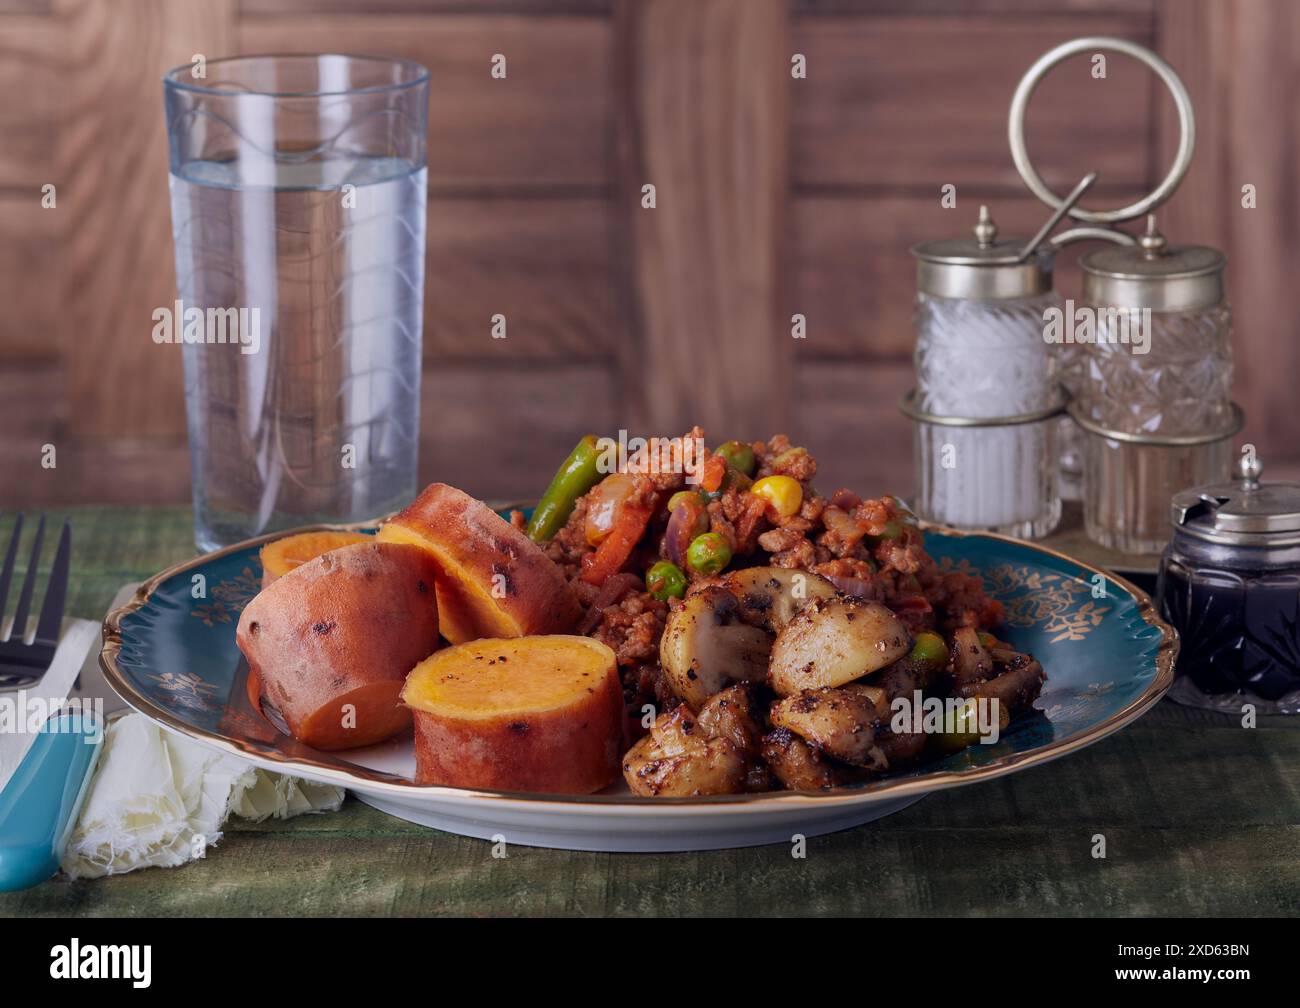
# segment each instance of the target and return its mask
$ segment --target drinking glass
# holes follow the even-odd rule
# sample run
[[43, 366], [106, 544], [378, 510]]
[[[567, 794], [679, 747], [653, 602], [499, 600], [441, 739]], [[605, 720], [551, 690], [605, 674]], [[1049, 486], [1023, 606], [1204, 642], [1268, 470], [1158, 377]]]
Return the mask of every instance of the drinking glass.
[[266, 532], [315, 521], [359, 521], [395, 510], [416, 492], [426, 204], [427, 70], [409, 61], [340, 55], [241, 56], [174, 69], [163, 78], [170, 157], [170, 186], [178, 303], [155, 314], [154, 341], [178, 344], [183, 360], [197, 545], [205, 551]]

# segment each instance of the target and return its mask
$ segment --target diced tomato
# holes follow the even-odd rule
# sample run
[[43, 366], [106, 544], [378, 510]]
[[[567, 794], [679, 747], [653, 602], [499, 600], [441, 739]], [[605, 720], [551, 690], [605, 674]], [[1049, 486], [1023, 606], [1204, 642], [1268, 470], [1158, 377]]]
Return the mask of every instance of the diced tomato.
[[727, 462], [722, 456], [715, 454], [710, 456], [704, 464], [701, 476], [701, 487], [705, 492], [714, 493], [721, 488], [727, 473]]
[[655, 500], [648, 503], [635, 503], [627, 500], [619, 507], [613, 526], [595, 551], [583, 556], [581, 579], [595, 585], [601, 585], [624, 566], [645, 533], [655, 509]]

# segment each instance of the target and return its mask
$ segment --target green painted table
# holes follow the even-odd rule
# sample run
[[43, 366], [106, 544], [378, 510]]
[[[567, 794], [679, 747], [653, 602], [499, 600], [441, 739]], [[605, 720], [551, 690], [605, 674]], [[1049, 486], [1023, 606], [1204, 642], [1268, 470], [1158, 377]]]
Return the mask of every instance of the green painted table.
[[[1264, 718], [1251, 730], [1234, 720], [1164, 702], [1138, 723], [1081, 753], [994, 782], [938, 793], [887, 819], [857, 829], [807, 841], [806, 858], [796, 860], [786, 846], [665, 855], [575, 853], [517, 847], [495, 860], [489, 844], [399, 822], [350, 798], [340, 813], [233, 827], [205, 860], [177, 869], [154, 869], [98, 881], [51, 881], [24, 893], [0, 896], [0, 915], [346, 915], [487, 914], [664, 915], [708, 914], [1031, 915], [1279, 915], [1300, 913], [1300, 719]], [[117, 588], [193, 554], [189, 511], [181, 509], [125, 510], [72, 509], [75, 535], [71, 614], [98, 619]], [[1106, 836], [1106, 859], [1091, 856], [1097, 833]], [[8, 517], [0, 521], [0, 542], [7, 541]]]

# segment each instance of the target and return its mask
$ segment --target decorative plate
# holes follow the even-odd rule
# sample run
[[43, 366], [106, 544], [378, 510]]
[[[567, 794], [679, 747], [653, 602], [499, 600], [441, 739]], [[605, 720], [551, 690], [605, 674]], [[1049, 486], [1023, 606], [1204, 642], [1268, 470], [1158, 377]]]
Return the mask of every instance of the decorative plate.
[[141, 586], [132, 600], [106, 617], [101, 661], [109, 682], [129, 705], [171, 730], [279, 772], [346, 787], [368, 804], [407, 820], [460, 834], [533, 846], [612, 851], [700, 850], [783, 842], [859, 825], [900, 809], [932, 791], [987, 780], [1047, 762], [1100, 740], [1144, 714], [1170, 687], [1178, 644], [1175, 631], [1159, 619], [1147, 594], [1120, 577], [1037, 545], [991, 534], [961, 532], [926, 526], [926, 548], [944, 567], [980, 572], [991, 594], [1004, 603], [1008, 619], [998, 634], [1041, 660], [1048, 677], [1035, 713], [1016, 722], [994, 744], [977, 745], [936, 763], [860, 786], [829, 790], [679, 799], [635, 798], [620, 786], [597, 795], [567, 797], [414, 785], [414, 761], [410, 735], [367, 749], [331, 754], [305, 747], [274, 728], [247, 700], [246, 667], [234, 641], [238, 615], [260, 586], [258, 548], [286, 531], [239, 543], [161, 572]]

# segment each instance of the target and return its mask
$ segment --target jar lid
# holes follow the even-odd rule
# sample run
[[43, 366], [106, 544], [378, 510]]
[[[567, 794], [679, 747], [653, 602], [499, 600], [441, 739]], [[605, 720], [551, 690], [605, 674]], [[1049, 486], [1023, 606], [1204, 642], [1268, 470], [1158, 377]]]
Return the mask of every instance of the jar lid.
[[1039, 252], [1025, 257], [1022, 252], [1027, 239], [1020, 237], [1000, 237], [986, 205], [980, 207], [979, 219], [973, 230], [974, 237], [932, 240], [912, 246], [911, 252], [917, 259], [917, 284], [920, 291], [934, 296], [950, 298], [1001, 299], [1031, 296], [1045, 293], [1051, 289], [1051, 256]]
[[1170, 246], [1156, 228], [1153, 214], [1148, 219], [1147, 232], [1139, 237], [1137, 247], [1110, 246], [1093, 250], [1082, 257], [1080, 264], [1084, 276], [1083, 289], [1085, 300], [1092, 304], [1162, 311], [1187, 311], [1216, 305], [1224, 299], [1223, 273], [1227, 257], [1219, 250], [1204, 246]]
[[1213, 542], [1268, 545], [1300, 537], [1300, 483], [1288, 482], [1260, 483], [1262, 466], [1253, 454], [1247, 454], [1238, 462], [1238, 480], [1186, 490], [1174, 495], [1170, 515], [1176, 529]]

